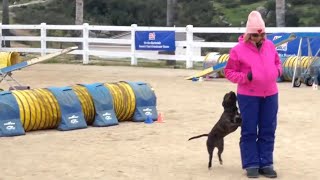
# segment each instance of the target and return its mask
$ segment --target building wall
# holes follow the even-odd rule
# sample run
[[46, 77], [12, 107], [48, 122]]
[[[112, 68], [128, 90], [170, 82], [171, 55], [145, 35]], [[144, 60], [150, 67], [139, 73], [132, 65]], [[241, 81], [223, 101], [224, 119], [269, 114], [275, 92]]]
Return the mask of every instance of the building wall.
[[[186, 48], [182, 47], [176, 47], [176, 55], [186, 55]], [[201, 47], [194, 47], [193, 50], [193, 55], [196, 56], [201, 56]]]
[[[90, 50], [108, 51], [115, 52], [119, 52], [119, 53], [123, 52], [127, 52], [127, 53], [131, 52], [131, 47], [129, 46], [122, 46], [104, 45], [91, 45], [89, 46]], [[182, 47], [176, 47], [176, 55], [186, 55], [186, 48]], [[201, 56], [201, 48], [199, 47], [194, 47], [193, 50], [193, 55], [196, 56]], [[158, 53], [158, 51], [146, 51], [140, 50], [137, 52], [153, 55], [157, 55]]]

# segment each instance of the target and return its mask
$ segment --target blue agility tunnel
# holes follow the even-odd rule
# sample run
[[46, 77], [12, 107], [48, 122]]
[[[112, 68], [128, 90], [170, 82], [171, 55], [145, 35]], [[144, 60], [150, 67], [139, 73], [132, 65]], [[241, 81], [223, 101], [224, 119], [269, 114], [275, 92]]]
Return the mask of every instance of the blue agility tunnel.
[[143, 122], [147, 120], [154, 121], [158, 119], [157, 106], [157, 99], [153, 89], [148, 83], [140, 82], [128, 82], [123, 81], [116, 83], [105, 83], [83, 84], [77, 85], [73, 87], [51, 87], [43, 89], [19, 90], [0, 92], [0, 137], [23, 135], [28, 131], [50, 129], [56, 129], [64, 131], [86, 128], [90, 125], [97, 127], [103, 127], [117, 125], [122, 121], [126, 121]]
[[111, 94], [109, 90], [102, 84], [104, 83], [97, 83], [93, 84], [83, 84], [81, 85], [86, 87], [94, 103], [95, 116], [93, 124], [93, 126], [100, 127], [108, 126], [117, 125], [119, 124], [118, 120], [115, 114], [113, 103], [113, 99]]
[[154, 120], [157, 120], [158, 116], [157, 110], [156, 105], [157, 107], [157, 99], [155, 94], [152, 88], [149, 84], [142, 82], [127, 82], [132, 88], [134, 92], [136, 101], [136, 106], [135, 111], [133, 117], [133, 121], [136, 122], [142, 122], [146, 120], [148, 115]]
[[8, 137], [12, 136], [25, 135], [25, 132], [22, 126], [20, 119], [20, 113], [18, 104], [15, 98], [10, 91], [4, 91], [0, 93], [0, 137]]
[[60, 107], [61, 115], [61, 120], [58, 129], [64, 131], [78, 129], [87, 128], [87, 126], [81, 106], [80, 102], [77, 96], [74, 92], [71, 87], [63, 87], [59, 88], [55, 87], [51, 87], [47, 89], [50, 90], [57, 100]]

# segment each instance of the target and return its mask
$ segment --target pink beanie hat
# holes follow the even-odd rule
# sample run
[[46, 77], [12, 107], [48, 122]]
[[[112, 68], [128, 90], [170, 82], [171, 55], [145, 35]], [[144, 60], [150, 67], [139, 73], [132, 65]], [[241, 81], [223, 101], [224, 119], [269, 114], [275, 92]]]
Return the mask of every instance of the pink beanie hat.
[[259, 33], [257, 34], [264, 33], [265, 33], [265, 23], [261, 15], [258, 11], [253, 11], [249, 14], [246, 26], [246, 33], [244, 34]]

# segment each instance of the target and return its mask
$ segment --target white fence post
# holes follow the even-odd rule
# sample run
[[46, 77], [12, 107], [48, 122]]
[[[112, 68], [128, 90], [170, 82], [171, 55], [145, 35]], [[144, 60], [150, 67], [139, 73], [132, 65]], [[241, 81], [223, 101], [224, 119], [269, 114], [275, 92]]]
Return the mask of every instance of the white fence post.
[[187, 57], [186, 64], [186, 68], [193, 68], [193, 60], [192, 62], [193, 54], [193, 46], [192, 48], [193, 40], [193, 25], [187, 25], [186, 28], [186, 37], [187, 35], [186, 40], [187, 40], [186, 53]]
[[46, 29], [46, 23], [42, 23], [40, 24], [41, 28], [40, 32], [41, 34], [41, 56], [42, 56], [46, 55], [46, 51], [47, 47], [46, 42], [46, 38], [47, 34]]
[[135, 33], [137, 28], [137, 24], [132, 24], [131, 27], [132, 27], [131, 32], [131, 65], [137, 65], [137, 59], [135, 53], [136, 49], [135, 51]]
[[88, 23], [84, 23], [83, 26], [83, 50], [82, 48], [83, 54], [83, 64], [88, 64], [89, 62], [89, 46], [88, 42], [89, 36], [89, 25]]

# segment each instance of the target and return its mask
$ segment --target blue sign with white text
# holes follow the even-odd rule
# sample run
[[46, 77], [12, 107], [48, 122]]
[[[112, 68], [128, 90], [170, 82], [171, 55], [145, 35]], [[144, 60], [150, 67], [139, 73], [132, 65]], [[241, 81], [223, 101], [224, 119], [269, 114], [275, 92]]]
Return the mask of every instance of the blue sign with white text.
[[[320, 48], [320, 33], [293, 33], [294, 35], [295, 34], [297, 38], [289, 42], [287, 42], [275, 48], [280, 56], [297, 56], [299, 48], [300, 40], [300, 38], [304, 38], [302, 39], [301, 48], [301, 55], [304, 56], [308, 56], [308, 50], [309, 52], [308, 43], [308, 38], [310, 43], [310, 48], [312, 56], [315, 56], [317, 52]], [[268, 39], [273, 41], [284, 36], [290, 35], [291, 33], [274, 33], [267, 36]], [[320, 56], [320, 54], [317, 55]]]
[[136, 50], [148, 50], [159, 51], [157, 50], [166, 51], [175, 51], [176, 48], [175, 43], [175, 31], [136, 31], [135, 34], [135, 46]]

